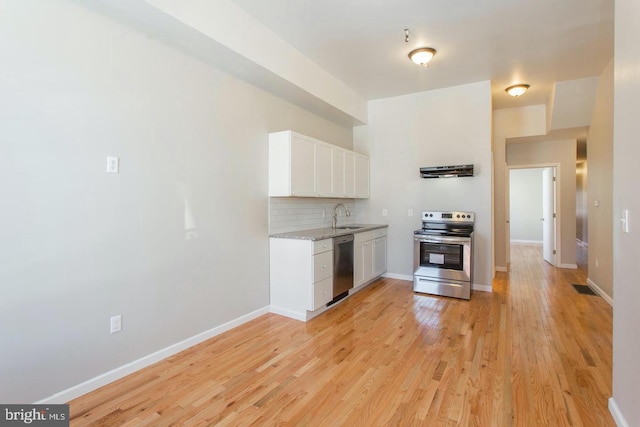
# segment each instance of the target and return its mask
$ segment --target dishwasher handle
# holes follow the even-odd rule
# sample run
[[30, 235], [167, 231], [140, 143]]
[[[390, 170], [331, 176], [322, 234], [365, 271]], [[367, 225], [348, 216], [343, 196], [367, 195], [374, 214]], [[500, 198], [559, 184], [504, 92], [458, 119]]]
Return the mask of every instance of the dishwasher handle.
[[337, 245], [344, 243], [351, 242], [349, 241], [354, 241], [354, 236], [353, 234], [349, 234], [349, 235], [340, 236], [336, 237], [333, 238], [333, 242], [334, 246]]

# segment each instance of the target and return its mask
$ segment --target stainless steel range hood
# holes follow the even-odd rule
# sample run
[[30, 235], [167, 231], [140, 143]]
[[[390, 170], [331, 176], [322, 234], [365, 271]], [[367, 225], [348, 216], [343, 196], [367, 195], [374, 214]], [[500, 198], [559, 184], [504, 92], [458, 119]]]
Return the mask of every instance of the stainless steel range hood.
[[422, 178], [439, 178], [462, 177], [470, 177], [474, 176], [474, 164], [468, 165], [439, 166], [433, 167], [426, 167], [420, 168], [420, 174]]

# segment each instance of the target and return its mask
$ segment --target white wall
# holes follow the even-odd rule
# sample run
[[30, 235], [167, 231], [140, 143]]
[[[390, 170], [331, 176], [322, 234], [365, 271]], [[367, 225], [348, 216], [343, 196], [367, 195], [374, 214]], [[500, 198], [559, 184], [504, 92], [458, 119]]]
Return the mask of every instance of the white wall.
[[[476, 212], [475, 284], [491, 286], [492, 267], [491, 246], [491, 84], [487, 81], [478, 83], [378, 100], [370, 101], [368, 125], [354, 128], [354, 149], [371, 157], [371, 198], [365, 201], [357, 200], [358, 222], [388, 223], [388, 273], [409, 276], [413, 275], [413, 231], [421, 227], [420, 213], [424, 210], [466, 210]], [[420, 166], [475, 164], [476, 177], [422, 180], [419, 175]], [[388, 209], [388, 217], [382, 217], [382, 209]], [[408, 209], [413, 209], [414, 216], [408, 216]]]
[[530, 169], [510, 169], [509, 189], [510, 195], [509, 199], [510, 205], [510, 238], [513, 243], [515, 241], [537, 243], [542, 243], [543, 239], [542, 224], [541, 220], [542, 216], [542, 168], [534, 168]]
[[506, 272], [507, 266], [506, 241], [506, 230], [508, 226], [506, 215], [507, 194], [506, 181], [508, 174], [506, 163], [506, 139], [520, 137], [541, 135], [546, 134], [548, 105], [535, 105], [524, 107], [495, 110], [493, 114], [493, 140], [494, 184], [494, 198], [493, 202], [494, 208], [494, 260], [496, 268]]
[[512, 166], [538, 166], [559, 163], [558, 175], [559, 181], [557, 198], [559, 205], [558, 213], [561, 232], [559, 250], [560, 267], [576, 267], [576, 200], [575, 196], [576, 188], [576, 140], [566, 140], [507, 144], [507, 165]]
[[546, 114], [547, 109], [545, 105], [532, 105], [532, 106], [504, 109], [497, 110], [493, 112], [493, 135], [511, 138], [531, 136], [544, 135], [547, 133], [546, 128]]
[[[67, 1], [2, 0], [0, 7], [0, 134], [4, 166], [0, 170], [1, 226], [0, 265], [0, 334], [2, 341], [0, 372], [0, 403], [37, 401], [143, 356], [268, 305], [267, 157], [268, 132], [289, 129], [352, 148], [352, 128], [335, 125], [244, 83], [130, 29]], [[120, 156], [120, 174], [105, 174], [106, 155]], [[123, 315], [123, 332], [109, 334], [109, 316]]]
[[588, 272], [589, 280], [611, 297], [613, 297], [613, 172], [613, 116], [614, 112], [613, 85], [613, 59], [605, 69], [600, 77], [593, 112], [592, 122], [587, 140], [588, 176], [588, 190], [587, 197], [589, 246], [588, 257]]
[[[613, 196], [613, 290], [614, 294], [613, 339], [613, 391], [612, 412], [621, 416], [617, 425], [640, 426], [640, 370], [637, 365], [640, 358], [640, 341], [638, 337], [640, 290], [638, 279], [640, 275], [640, 201], [637, 178], [640, 149], [638, 142], [638, 112], [640, 108], [640, 51], [637, 46], [640, 35], [640, 3], [636, 0], [616, 0], [615, 5], [614, 113]], [[630, 233], [622, 233], [619, 219], [624, 209], [630, 210]]]

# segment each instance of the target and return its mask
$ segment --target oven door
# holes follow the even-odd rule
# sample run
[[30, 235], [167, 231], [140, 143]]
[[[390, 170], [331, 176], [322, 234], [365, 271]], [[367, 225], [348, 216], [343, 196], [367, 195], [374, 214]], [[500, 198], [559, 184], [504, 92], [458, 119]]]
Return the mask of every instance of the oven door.
[[420, 235], [414, 237], [414, 276], [419, 276], [431, 278], [438, 280], [452, 280], [466, 282], [471, 282], [471, 263], [472, 237], [461, 237], [434, 235]]

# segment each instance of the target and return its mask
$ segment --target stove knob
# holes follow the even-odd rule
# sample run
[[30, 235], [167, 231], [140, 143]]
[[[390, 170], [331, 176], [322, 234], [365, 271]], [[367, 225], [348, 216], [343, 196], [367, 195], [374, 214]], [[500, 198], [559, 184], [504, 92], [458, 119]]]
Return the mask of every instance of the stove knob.
[[458, 213], [457, 218], [460, 218], [460, 215]]

